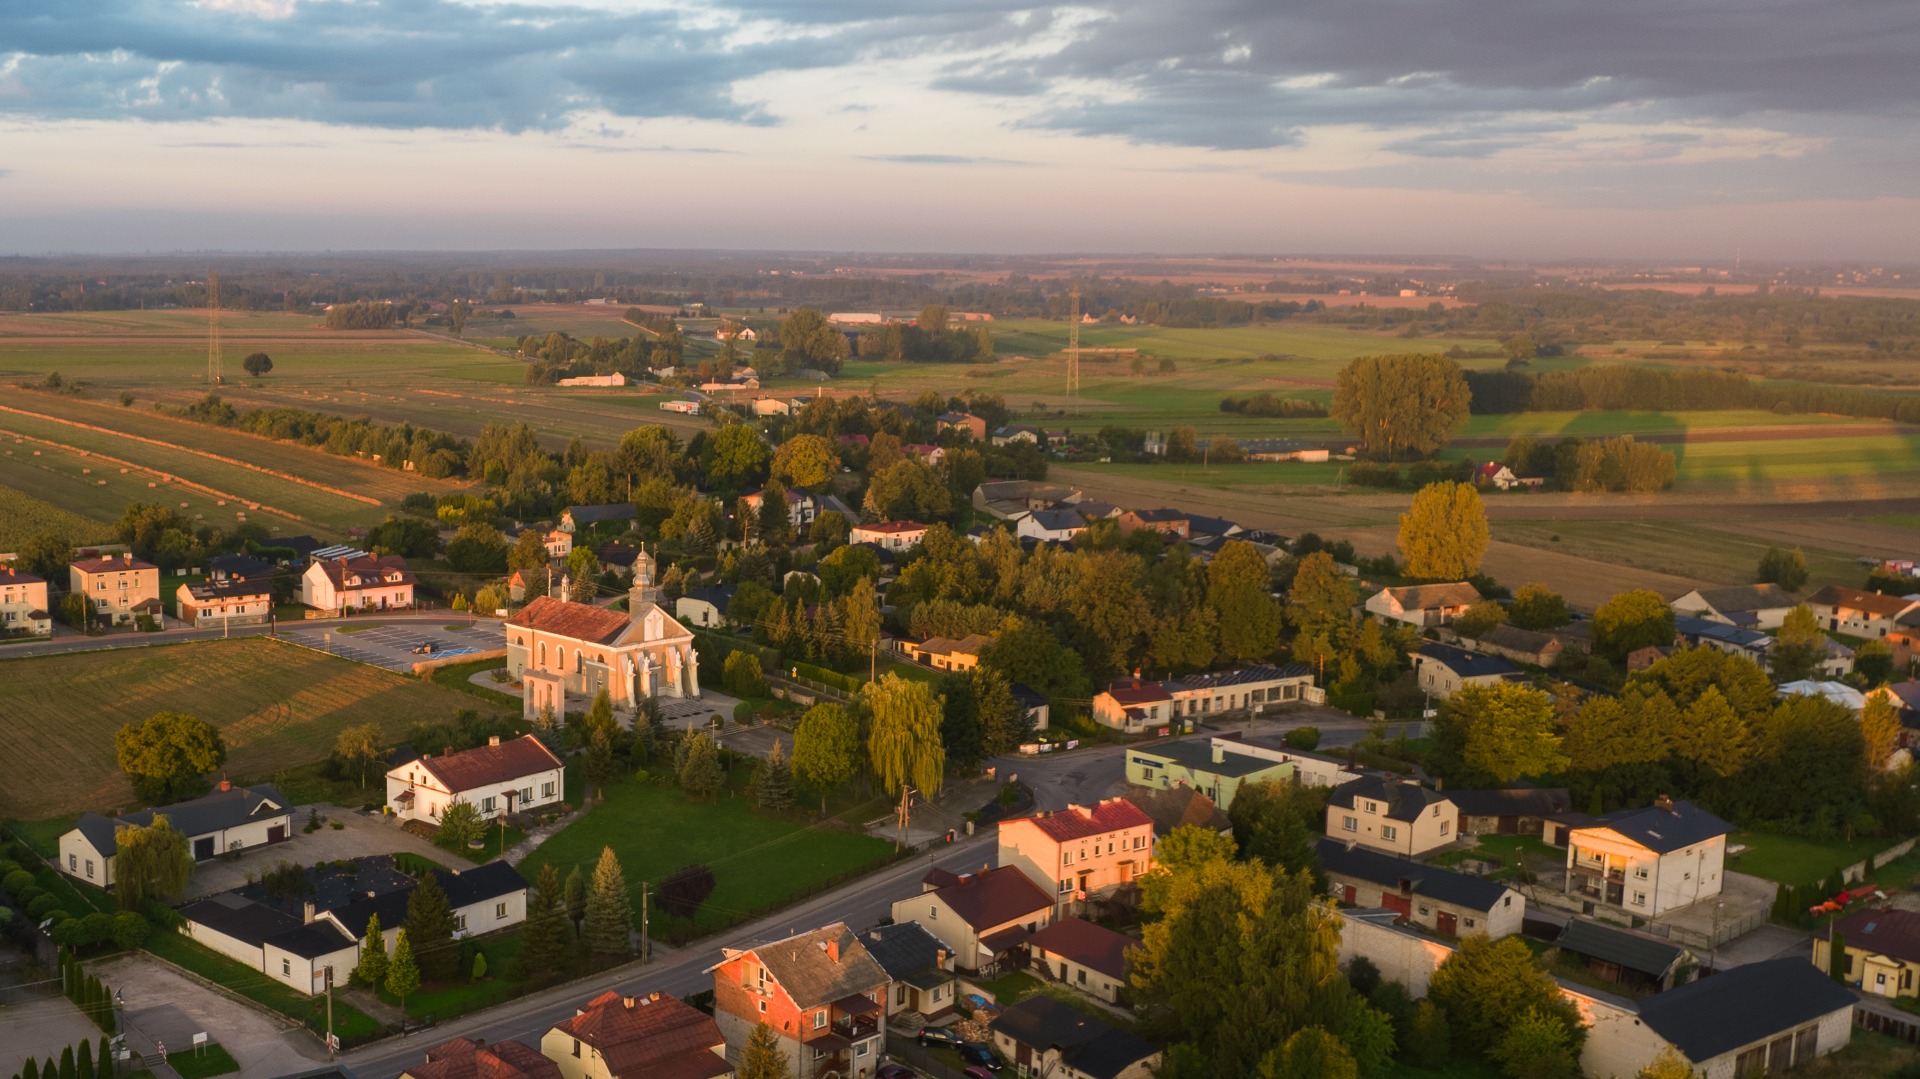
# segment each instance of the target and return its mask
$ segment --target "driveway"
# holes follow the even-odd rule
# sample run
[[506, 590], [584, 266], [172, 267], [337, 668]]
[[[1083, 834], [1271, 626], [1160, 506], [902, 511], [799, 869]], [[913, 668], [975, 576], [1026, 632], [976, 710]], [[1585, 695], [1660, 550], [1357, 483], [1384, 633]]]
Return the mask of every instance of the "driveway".
[[57, 1059], [62, 1050], [83, 1040], [97, 1042], [100, 1029], [56, 988], [17, 988], [31, 981], [44, 981], [45, 974], [27, 970], [28, 956], [10, 947], [0, 947], [0, 1075], [16, 1075], [28, 1056], [41, 1060]]
[[190, 1050], [194, 1034], [203, 1032], [226, 1049], [241, 1066], [241, 1077], [269, 1077], [309, 1070], [324, 1061], [325, 1054], [317, 1039], [302, 1028], [287, 1026], [281, 1020], [215, 990], [141, 951], [90, 965], [89, 970], [118, 991], [123, 999], [122, 1013], [130, 1047], [140, 1053], [152, 1053], [156, 1042], [164, 1042], [171, 1056]]
[[337, 831], [329, 823], [313, 833], [303, 832], [311, 806], [298, 807], [294, 813], [292, 838], [280, 844], [249, 848], [231, 860], [224, 857], [197, 865], [184, 894], [190, 900], [241, 886], [282, 862], [310, 865], [320, 862], [407, 851], [420, 854], [444, 865], [464, 869], [465, 860], [398, 826], [396, 819], [362, 813], [358, 810], [323, 804], [317, 807], [323, 818], [343, 824]]
[[[413, 664], [424, 660], [466, 655], [505, 647], [504, 629], [499, 621], [479, 621], [459, 630], [446, 628], [462, 624], [451, 613], [445, 621], [413, 620], [383, 623], [365, 617], [280, 627], [280, 635], [304, 645], [357, 661], [409, 674]], [[415, 648], [430, 642], [435, 646], [431, 654], [414, 653]]]

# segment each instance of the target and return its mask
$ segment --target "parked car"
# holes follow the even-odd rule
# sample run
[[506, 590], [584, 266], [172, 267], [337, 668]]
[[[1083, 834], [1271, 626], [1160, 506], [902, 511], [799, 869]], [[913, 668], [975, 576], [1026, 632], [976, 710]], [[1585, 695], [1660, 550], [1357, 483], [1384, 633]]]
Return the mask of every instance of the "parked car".
[[958, 1034], [947, 1028], [935, 1026], [923, 1026], [919, 1032], [918, 1041], [921, 1046], [943, 1046], [957, 1049], [966, 1044]]
[[962, 1073], [963, 1079], [996, 1079], [995, 1073], [985, 1068], [978, 1066], [967, 1066]]
[[916, 1073], [902, 1065], [893, 1063], [881, 1064], [875, 1075], [874, 1079], [917, 1079]]
[[958, 1047], [961, 1057], [970, 1065], [983, 1067], [991, 1071], [998, 1071], [1002, 1066], [1000, 1061], [990, 1048], [980, 1043], [965, 1042]]

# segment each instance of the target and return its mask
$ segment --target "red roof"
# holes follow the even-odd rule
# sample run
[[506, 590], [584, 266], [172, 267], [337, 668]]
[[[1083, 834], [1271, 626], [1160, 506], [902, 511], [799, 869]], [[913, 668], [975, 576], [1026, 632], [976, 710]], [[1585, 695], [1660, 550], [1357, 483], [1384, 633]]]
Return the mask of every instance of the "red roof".
[[564, 763], [535, 736], [525, 735], [512, 741], [486, 745], [439, 757], [422, 757], [416, 761], [453, 793], [506, 782], [537, 773], [563, 767]]
[[45, 583], [43, 578], [25, 571], [16, 569], [10, 564], [0, 565], [0, 584], [14, 585], [40, 583]]
[[1035, 933], [1028, 941], [1029, 948], [1042, 949], [1117, 979], [1125, 978], [1127, 969], [1125, 951], [1136, 944], [1132, 938], [1079, 918], [1068, 917], [1054, 922]]
[[712, 1051], [726, 1042], [713, 1018], [675, 997], [657, 992], [643, 997], [629, 997], [610, 990], [588, 1002], [573, 1016], [554, 1027], [600, 1051], [612, 1075], [669, 1079], [706, 1079], [727, 1074], [730, 1069], [724, 1057]]
[[72, 567], [86, 573], [97, 573], [136, 570], [157, 570], [157, 566], [137, 558], [128, 559], [116, 556], [78, 560], [72, 563]]
[[925, 531], [928, 526], [917, 522], [909, 521], [886, 521], [870, 525], [863, 525], [857, 526], [857, 530], [870, 533], [894, 534], [917, 531]]
[[1122, 680], [1109, 685], [1107, 693], [1123, 706], [1172, 700], [1171, 693], [1161, 681]]
[[415, 583], [416, 577], [407, 570], [405, 559], [396, 554], [377, 557], [362, 557], [347, 559], [325, 560], [315, 563], [327, 577], [337, 592]]
[[1077, 839], [1133, 827], [1151, 827], [1151, 818], [1137, 806], [1122, 798], [1105, 799], [1092, 807], [1070, 806], [1064, 810], [1016, 819], [1030, 822], [1050, 837], [1058, 841]]
[[612, 642], [632, 623], [627, 614], [616, 610], [541, 596], [508, 619], [508, 624], [554, 634], [570, 639], [604, 644]]
[[414, 1079], [560, 1079], [562, 1073], [556, 1063], [529, 1046], [516, 1041], [502, 1041], [490, 1045], [465, 1038], [456, 1038], [427, 1050], [425, 1063], [408, 1068], [403, 1074]]
[[937, 889], [934, 893], [975, 930], [982, 930], [1026, 918], [1037, 913], [1051, 910], [1053, 899], [1017, 868], [1004, 866], [997, 868], [982, 868], [979, 872], [959, 878], [959, 882]]

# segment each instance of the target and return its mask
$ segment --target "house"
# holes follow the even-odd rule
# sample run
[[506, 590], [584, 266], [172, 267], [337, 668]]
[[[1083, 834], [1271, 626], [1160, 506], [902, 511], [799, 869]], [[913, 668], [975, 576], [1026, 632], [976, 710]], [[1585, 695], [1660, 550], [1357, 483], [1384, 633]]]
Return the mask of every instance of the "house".
[[1672, 645], [1662, 646], [1648, 645], [1629, 652], [1626, 658], [1626, 669], [1629, 674], [1648, 669], [1656, 663], [1672, 655], [1675, 650]]
[[910, 659], [938, 670], [955, 671], [971, 670], [978, 666], [981, 651], [992, 642], [993, 638], [975, 633], [958, 640], [936, 637], [920, 642], [905, 640], [899, 642], [898, 649]]
[[903, 453], [922, 462], [930, 467], [938, 467], [946, 458], [947, 452], [945, 448], [934, 444], [926, 443], [904, 443], [900, 448]]
[[895, 924], [915, 923], [947, 947], [957, 968], [971, 973], [993, 970], [1010, 951], [1052, 920], [1056, 898], [1023, 872], [1004, 862], [997, 868], [983, 866], [977, 873], [958, 875], [936, 868], [923, 877], [921, 894], [894, 902], [891, 913]]
[[973, 507], [999, 519], [1012, 521], [1021, 514], [1043, 509], [1053, 509], [1073, 506], [1085, 500], [1084, 493], [1070, 486], [1031, 480], [986, 481], [976, 487], [971, 497]]
[[[657, 1076], [678, 1079], [712, 1079], [735, 1075], [728, 1058], [726, 1041], [715, 1018], [671, 995], [656, 992], [634, 997], [610, 990], [595, 997], [546, 1031], [541, 1042], [544, 1057], [556, 1065], [561, 1079], [650, 1079]], [[476, 1076], [472, 1079], [494, 1079], [490, 1076]]]
[[437, 821], [448, 806], [457, 801], [471, 802], [484, 819], [560, 803], [564, 798], [564, 762], [533, 734], [502, 742], [498, 736], [491, 737], [487, 745], [434, 757], [424, 756], [396, 765], [386, 772], [386, 810], [403, 820]]
[[1457, 835], [1516, 835], [1541, 836], [1546, 818], [1571, 811], [1571, 794], [1564, 788], [1543, 788], [1525, 787], [1516, 789], [1482, 790], [1451, 790], [1445, 793], [1459, 812]]
[[1050, 702], [1048, 698], [1022, 683], [1012, 683], [1009, 688], [1017, 705], [1021, 708], [1033, 730], [1040, 731], [1048, 729], [1050, 716]]
[[1824, 629], [1851, 636], [1873, 639], [1884, 637], [1894, 630], [1901, 616], [1920, 607], [1920, 601], [1880, 593], [1830, 585], [1820, 589], [1808, 597], [1806, 603]]
[[1224, 539], [1242, 534], [1245, 530], [1236, 523], [1225, 519], [1189, 514], [1189, 535], [1193, 540], [1208, 537]]
[[0, 636], [45, 636], [51, 634], [52, 626], [47, 583], [43, 578], [15, 568], [11, 563], [0, 564]]
[[157, 815], [165, 815], [173, 827], [187, 837], [191, 857], [198, 863], [225, 853], [282, 842], [291, 835], [291, 804], [273, 785], [235, 786], [223, 780], [215, 791], [195, 799], [112, 818], [93, 813], [83, 814], [72, 828], [60, 837], [57, 868], [69, 875], [102, 888], [112, 887], [115, 881], [113, 866], [117, 851], [116, 834], [119, 827], [147, 827]]
[[[433, 870], [447, 897], [456, 939], [503, 930], [521, 924], [526, 918], [527, 881], [503, 860], [461, 870]], [[380, 872], [393, 869], [390, 855], [356, 859], [357, 868], [346, 883], [353, 890], [344, 901], [317, 906], [315, 916], [324, 916], [354, 940], [364, 942], [373, 915], [379, 915], [385, 944], [390, 952], [404, 921], [415, 882], [402, 873], [399, 887], [375, 889], [367, 887], [369, 879], [378, 881]]]
[[736, 323], [724, 323], [715, 331], [716, 339], [754, 342], [758, 340], [758, 335], [756, 331], [748, 326]]
[[827, 317], [829, 322], [846, 325], [883, 325], [888, 321], [883, 314], [874, 312], [832, 312]]
[[643, 561], [651, 562], [651, 557], [637, 546], [616, 542], [610, 542], [594, 546], [593, 551], [596, 560], [603, 569], [612, 571], [622, 577], [631, 578], [635, 571], [636, 564]]
[[1312, 669], [1304, 664], [1287, 664], [1280, 666], [1263, 666], [1188, 675], [1168, 681], [1166, 687], [1172, 698], [1171, 714], [1175, 716], [1211, 715], [1242, 711], [1257, 715], [1277, 704], [1305, 702], [1313, 689]]
[[1683, 614], [1748, 629], [1762, 630], [1779, 628], [1785, 616], [1798, 603], [1790, 594], [1775, 584], [1756, 584], [1706, 589], [1696, 589], [1673, 600], [1670, 605], [1676, 614]]
[[1455, 937], [1481, 933], [1497, 939], [1521, 932], [1526, 906], [1524, 897], [1502, 883], [1366, 849], [1354, 843], [1328, 838], [1317, 843], [1317, 853], [1333, 896], [1347, 906], [1380, 907], [1394, 911], [1404, 920], [1444, 936]]
[[208, 559], [207, 563], [209, 580], [223, 582], [231, 580], [248, 581], [262, 581], [279, 575], [281, 568], [272, 563], [246, 555], [234, 554], [214, 556]]
[[572, 533], [560, 528], [542, 530], [542, 541], [550, 559], [558, 561], [565, 560], [570, 554], [574, 546]]
[[183, 582], [176, 590], [176, 609], [179, 619], [197, 628], [218, 628], [224, 626], [262, 624], [272, 619], [273, 605], [271, 590], [266, 584], [235, 578], [220, 582]]
[[630, 384], [627, 375], [618, 372], [601, 375], [573, 376], [559, 379], [553, 384], [560, 387], [587, 387], [608, 388], [621, 387]]
[[755, 417], [781, 416], [787, 416], [792, 414], [792, 406], [788, 400], [772, 397], [761, 397], [753, 400], [749, 406]]
[[1108, 798], [1089, 806], [1069, 805], [1066, 809], [1002, 821], [998, 828], [998, 865], [1017, 867], [1034, 882], [1054, 894], [1058, 904], [1080, 904], [1131, 888], [1136, 878], [1152, 870], [1153, 821], [1136, 806], [1122, 798]]
[[1609, 813], [1569, 832], [1565, 892], [1649, 919], [1721, 894], [1726, 838], [1732, 829], [1725, 821], [1689, 803], [1661, 798], [1652, 806]]
[[1093, 698], [1090, 715], [1097, 722], [1132, 734], [1172, 722], [1173, 696], [1166, 683], [1133, 678], [1116, 681]]
[[714, 1018], [726, 1040], [728, 1059], [736, 1062], [757, 1024], [770, 1026], [797, 1079], [833, 1074], [839, 1076], [871, 1075], [884, 1048], [883, 1021], [889, 986], [888, 975], [844, 922], [747, 949], [723, 948], [722, 962], [710, 969], [714, 979]]
[[939, 415], [936, 421], [936, 431], [943, 434], [950, 432], [963, 434], [974, 441], [985, 441], [987, 437], [987, 425], [983, 419], [967, 413], [946, 412]]
[[632, 712], [647, 698], [699, 698], [698, 657], [691, 632], [659, 606], [665, 597], [651, 581], [651, 570], [637, 563], [627, 612], [545, 596], [533, 600], [506, 621], [507, 670], [525, 684], [523, 714], [533, 719], [543, 708], [564, 716], [567, 695], [591, 699], [605, 689], [616, 711]]
[[1180, 827], [1197, 827], [1223, 835], [1230, 835], [1232, 826], [1228, 815], [1206, 795], [1191, 788], [1149, 788], [1136, 786], [1128, 789], [1122, 796], [1144, 812], [1152, 822], [1156, 848], [1159, 840]]
[[1067, 542], [1086, 530], [1087, 523], [1079, 514], [1070, 509], [1044, 509], [1026, 513], [1015, 519], [1015, 531], [1019, 537], [1046, 542]]
[[559, 525], [561, 531], [576, 534], [601, 526], [608, 526], [617, 531], [624, 531], [637, 520], [637, 512], [631, 502], [595, 505], [569, 506], [562, 512]]
[[1055, 1079], [1150, 1079], [1163, 1056], [1161, 1047], [1079, 1011], [1058, 999], [1040, 994], [1006, 1008], [989, 1023], [995, 1048], [1012, 1063], [1017, 1074]]
[[1681, 1054], [1700, 1076], [1754, 1077], [1787, 1073], [1791, 1067], [1844, 1048], [1850, 1040], [1855, 999], [1851, 993], [1803, 959], [1789, 957], [1739, 965], [1638, 1002], [1638, 1020]]
[[407, 568], [404, 558], [398, 555], [360, 556], [317, 559], [309, 564], [301, 578], [301, 603], [319, 610], [339, 613], [351, 610], [407, 610], [414, 606], [416, 578]]
[[1844, 972], [1846, 982], [1867, 993], [1885, 997], [1920, 997], [1920, 917], [1920, 913], [1888, 907], [1858, 910], [1832, 922], [1831, 934], [1815, 934], [1812, 959], [1818, 971], [1831, 971], [1831, 948], [1837, 939], [1845, 953]]
[[1124, 511], [1117, 519], [1119, 529], [1123, 537], [1143, 528], [1184, 539], [1190, 535], [1190, 521], [1188, 515], [1179, 509], [1163, 508]]
[[1892, 702], [1902, 725], [1900, 743], [1902, 747], [1912, 748], [1920, 744], [1920, 681], [1904, 681], [1877, 687], [1866, 694], [1867, 698], [1884, 697]]
[[1578, 957], [1598, 977], [1638, 992], [1660, 992], [1682, 984], [1691, 971], [1694, 957], [1684, 948], [1666, 939], [1623, 927], [1576, 916], [1570, 918], [1554, 944], [1562, 953]]
[[1484, 598], [1472, 584], [1464, 582], [1385, 588], [1367, 599], [1364, 606], [1368, 613], [1387, 621], [1397, 621], [1423, 628], [1449, 625], [1469, 608], [1481, 602]]
[[273, 537], [260, 542], [259, 547], [264, 550], [271, 551], [285, 550], [292, 553], [292, 560], [282, 560], [281, 565], [302, 564], [310, 560], [313, 552], [324, 546], [321, 542], [311, 535], [302, 534], [293, 536]]
[[1243, 784], [1291, 780], [1293, 768], [1290, 764], [1239, 753], [1231, 742], [1215, 740], [1210, 744], [1194, 741], [1175, 741], [1132, 747], [1127, 750], [1126, 772], [1129, 783], [1150, 788], [1189, 788], [1204, 794], [1223, 810], [1229, 809], [1235, 794]]
[[1905, 673], [1910, 671], [1916, 657], [1920, 657], [1920, 607], [1905, 613], [1895, 619], [1895, 624], [1883, 640], [1891, 648], [1895, 672]]
[[1522, 673], [1519, 667], [1503, 657], [1470, 652], [1451, 646], [1431, 643], [1422, 646], [1411, 655], [1417, 682], [1422, 690], [1434, 697], [1445, 699], [1466, 685], [1483, 685], [1517, 679]]
[[1343, 843], [1351, 841], [1376, 851], [1415, 858], [1457, 840], [1458, 809], [1447, 796], [1408, 780], [1382, 776], [1363, 776], [1332, 790], [1327, 807], [1326, 835]]
[[1482, 634], [1472, 643], [1475, 651], [1507, 658], [1517, 663], [1544, 668], [1552, 667], [1558, 660], [1564, 647], [1561, 641], [1552, 634], [1521, 629], [1500, 623]]
[[1055, 921], [1033, 934], [1027, 941], [1030, 969], [1039, 969], [1058, 981], [1111, 1004], [1119, 1004], [1127, 986], [1127, 950], [1139, 943], [1132, 938], [1077, 917], [1067, 917]]
[[[804, 529], [812, 523], [816, 516], [817, 508], [814, 497], [803, 491], [787, 490], [784, 499], [787, 505], [787, 514], [790, 524], [797, 529]], [[758, 515], [764, 502], [764, 491], [754, 491], [743, 496], [743, 500], [754, 514]]]
[[158, 567], [126, 552], [116, 556], [81, 559], [70, 564], [69, 591], [86, 598], [90, 615], [95, 623], [110, 625], [129, 624], [141, 615], [157, 619], [161, 616]]
[[857, 524], [850, 529], [848, 543], [853, 544], [870, 543], [890, 551], [903, 552], [919, 544], [924, 537], [928, 526], [912, 521], [886, 521], [873, 524]]
[[726, 623], [726, 612], [737, 590], [737, 585], [729, 583], [699, 587], [688, 591], [675, 601], [675, 616], [683, 625], [710, 628], [720, 627]]
[[1033, 445], [1038, 445], [1042, 442], [1043, 434], [1039, 429], [1024, 425], [1009, 425], [995, 428], [990, 439], [993, 446], [1004, 446], [1017, 442], [1023, 442]]
[[562, 1072], [556, 1063], [531, 1047], [517, 1041], [505, 1040], [491, 1043], [458, 1037], [427, 1050], [424, 1063], [411, 1066], [400, 1073], [399, 1079], [562, 1079]]
[[1279, 462], [1290, 461], [1312, 463], [1329, 461], [1330, 451], [1326, 448], [1302, 440], [1283, 438], [1252, 438], [1240, 440], [1240, 446], [1247, 460], [1259, 462]]
[[1230, 737], [1214, 739], [1232, 744], [1235, 752], [1289, 764], [1294, 768], [1293, 779], [1304, 786], [1323, 787], [1337, 787], [1372, 773], [1348, 760], [1311, 752], [1299, 751], [1288, 748], [1273, 748], [1245, 743], [1235, 734]]
[[942, 941], [916, 922], [903, 922], [869, 929], [862, 936], [862, 943], [892, 981], [892, 994], [887, 1004], [887, 1014], [891, 1016], [911, 1012], [927, 1019], [937, 1019], [951, 1013], [957, 1004], [958, 993], [953, 954]]
[[526, 579], [521, 571], [515, 570], [510, 576], [508, 582], [508, 603], [515, 603], [523, 602], [526, 598], [527, 584]]
[[1688, 615], [1676, 615], [1674, 621], [1676, 641], [1690, 647], [1710, 647], [1729, 654], [1740, 655], [1764, 666], [1774, 638], [1756, 629], [1739, 627], [1729, 623]]

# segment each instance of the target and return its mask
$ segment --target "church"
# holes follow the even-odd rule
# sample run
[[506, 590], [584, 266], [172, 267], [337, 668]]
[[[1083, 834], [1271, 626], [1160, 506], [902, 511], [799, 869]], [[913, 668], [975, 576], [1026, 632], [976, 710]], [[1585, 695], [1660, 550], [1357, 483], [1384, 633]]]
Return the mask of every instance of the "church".
[[663, 697], [700, 698], [698, 662], [691, 633], [662, 607], [663, 594], [655, 583], [655, 560], [643, 551], [637, 559], [627, 612], [550, 597], [536, 598], [506, 622], [508, 672], [523, 685], [523, 713], [530, 721], [546, 710], [563, 717], [569, 698], [577, 698], [576, 710], [583, 708], [604, 688], [616, 712], [634, 713], [643, 699]]

